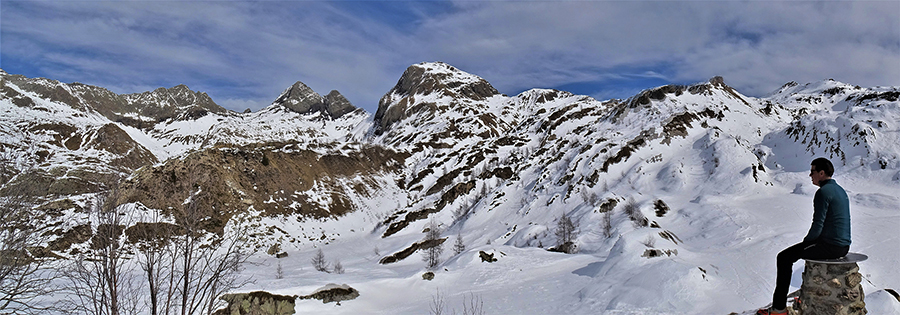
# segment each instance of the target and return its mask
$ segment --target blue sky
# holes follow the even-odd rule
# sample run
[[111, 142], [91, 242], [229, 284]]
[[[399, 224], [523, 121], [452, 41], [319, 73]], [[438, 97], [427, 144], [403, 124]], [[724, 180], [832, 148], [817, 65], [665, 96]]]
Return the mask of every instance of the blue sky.
[[723, 75], [727, 84], [750, 96], [763, 96], [790, 81], [811, 82], [830, 78], [859, 86], [900, 85], [900, 2], [896, 1], [525, 1], [464, 1], [452, 2], [416, 1], [0, 1], [0, 67], [9, 73], [97, 85], [119, 93], [134, 93], [186, 83], [193, 90], [206, 92], [220, 105], [237, 111], [267, 107], [285, 88], [300, 80], [323, 95], [336, 88], [354, 104], [374, 114], [379, 98], [394, 86], [407, 66], [425, 61], [442, 61], [488, 80], [497, 90], [510, 96], [531, 88], [556, 88], [601, 99], [630, 97], [640, 90], [666, 84], [690, 84]]

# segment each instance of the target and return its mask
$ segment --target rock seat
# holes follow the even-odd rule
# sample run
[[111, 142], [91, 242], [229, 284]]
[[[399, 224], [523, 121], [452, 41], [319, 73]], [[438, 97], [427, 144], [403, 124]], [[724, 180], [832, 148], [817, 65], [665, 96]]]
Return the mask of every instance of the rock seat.
[[807, 259], [802, 277], [802, 283], [800, 291], [800, 303], [793, 303], [793, 313], [803, 315], [864, 315], [868, 313], [865, 307], [864, 294], [861, 284], [862, 276], [859, 272], [858, 262], [864, 261], [869, 257], [859, 253], [849, 253], [845, 256], [835, 259], [819, 260]]

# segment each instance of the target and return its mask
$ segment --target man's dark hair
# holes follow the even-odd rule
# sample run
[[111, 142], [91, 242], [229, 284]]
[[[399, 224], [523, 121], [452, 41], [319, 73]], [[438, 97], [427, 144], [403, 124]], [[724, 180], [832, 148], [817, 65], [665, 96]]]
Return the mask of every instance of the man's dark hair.
[[827, 176], [830, 177], [834, 174], [834, 167], [832, 163], [827, 159], [822, 157], [814, 159], [811, 163], [815, 171], [824, 171]]

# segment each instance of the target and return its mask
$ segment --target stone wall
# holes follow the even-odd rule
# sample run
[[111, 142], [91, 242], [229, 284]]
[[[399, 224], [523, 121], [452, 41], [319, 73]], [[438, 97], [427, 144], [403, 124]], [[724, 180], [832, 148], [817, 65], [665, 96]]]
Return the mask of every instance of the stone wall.
[[802, 283], [800, 291], [800, 302], [793, 304], [794, 313], [801, 315], [862, 315], [866, 314], [863, 289], [860, 284], [862, 279], [857, 263], [827, 264], [807, 261], [802, 277]]

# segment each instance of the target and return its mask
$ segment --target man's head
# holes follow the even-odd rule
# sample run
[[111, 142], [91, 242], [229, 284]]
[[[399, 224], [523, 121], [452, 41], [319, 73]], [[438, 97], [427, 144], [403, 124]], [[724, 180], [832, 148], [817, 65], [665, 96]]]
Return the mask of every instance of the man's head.
[[810, 176], [813, 184], [817, 186], [821, 186], [821, 182], [825, 180], [829, 179], [833, 176], [834, 170], [833, 164], [829, 160], [825, 158], [817, 158], [811, 162]]

